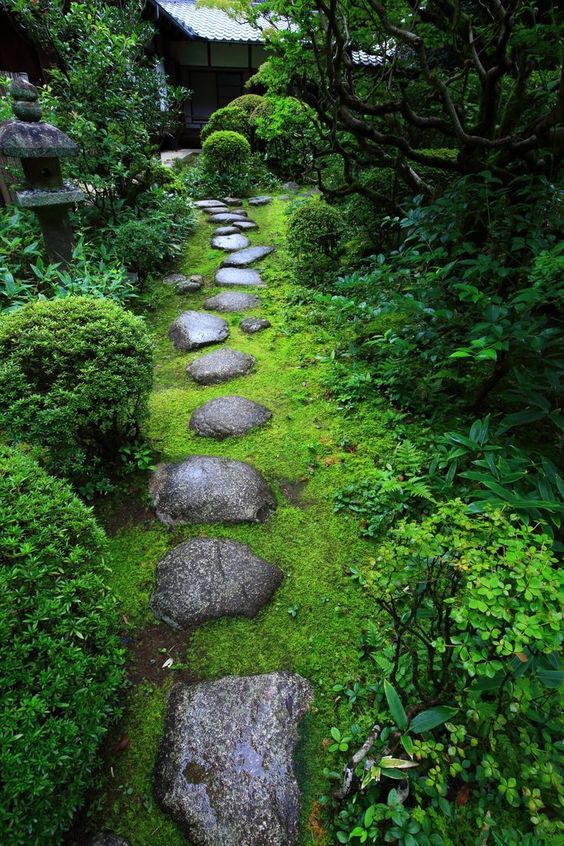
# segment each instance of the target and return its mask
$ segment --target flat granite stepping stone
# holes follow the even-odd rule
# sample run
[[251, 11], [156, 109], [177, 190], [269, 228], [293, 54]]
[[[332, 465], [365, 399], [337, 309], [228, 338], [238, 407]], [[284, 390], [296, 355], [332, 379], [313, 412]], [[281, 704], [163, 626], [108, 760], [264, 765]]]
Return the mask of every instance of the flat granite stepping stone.
[[214, 230], [213, 236], [223, 236], [235, 234], [239, 234], [239, 229], [233, 225], [229, 226], [221, 226]]
[[272, 200], [272, 196], [257, 196], [249, 198], [249, 205], [254, 206], [263, 206], [269, 204]]
[[274, 494], [262, 475], [248, 463], [207, 455], [193, 455], [178, 464], [167, 464], [159, 466], [151, 479], [150, 490], [157, 516], [165, 525], [204, 523], [238, 523], [249, 522], [260, 523], [265, 522], [275, 509], [276, 505]]
[[238, 292], [227, 291], [209, 298], [204, 301], [204, 308], [211, 310], [226, 312], [238, 312], [258, 307], [261, 303], [260, 298], [256, 295]]
[[248, 212], [243, 208], [232, 208], [228, 210], [234, 214], [238, 214], [247, 218], [248, 216]]
[[231, 210], [226, 206], [222, 206], [220, 207], [216, 207], [204, 209], [205, 214], [209, 216], [221, 213], [231, 213]]
[[242, 320], [239, 325], [242, 331], [248, 334], [253, 334], [271, 327], [271, 322], [265, 318], [255, 317], [247, 317]]
[[233, 253], [222, 262], [222, 267], [245, 267], [253, 263], [262, 259], [274, 251], [274, 247], [268, 246], [253, 246]]
[[187, 368], [187, 372], [198, 384], [209, 385], [219, 384], [241, 376], [247, 375], [253, 368], [256, 362], [255, 358], [248, 354], [228, 348], [221, 348], [195, 360]]
[[241, 205], [243, 201], [241, 198], [229, 197], [222, 198], [225, 205], [232, 206], [239, 206]]
[[175, 347], [180, 350], [192, 350], [204, 346], [225, 341], [229, 335], [229, 328], [227, 322], [223, 319], [204, 312], [186, 311], [181, 314], [173, 323], [169, 329], [169, 336]]
[[268, 603], [283, 580], [282, 570], [253, 555], [250, 547], [234, 541], [208, 538], [194, 538], [169, 551], [157, 564], [156, 587], [151, 597], [150, 606], [156, 617], [176, 629], [187, 629], [202, 625], [210, 620], [228, 616], [241, 616], [252, 618]]
[[207, 199], [194, 202], [193, 205], [198, 208], [204, 209], [209, 208], [220, 206], [224, 206], [225, 204], [223, 201], [215, 199]]
[[296, 846], [298, 839], [299, 807], [299, 790], [294, 771], [294, 752], [298, 739], [298, 727], [313, 698], [311, 685], [301, 676], [285, 672], [246, 677], [230, 677], [193, 684], [177, 684], [172, 688], [167, 705], [164, 736], [159, 748], [154, 777], [154, 793], [157, 801], [172, 817], [194, 846]]
[[236, 221], [232, 224], [239, 230], [246, 231], [244, 230], [258, 229], [258, 224], [253, 221], [249, 220], [239, 220], [241, 221]]
[[209, 223], [233, 223], [241, 221], [246, 221], [247, 219], [246, 215], [236, 214], [232, 212], [221, 212], [210, 215], [207, 219]]
[[243, 249], [249, 246], [250, 242], [246, 237], [239, 233], [234, 234], [223, 236], [217, 236], [213, 238], [211, 244], [214, 248], [223, 250], [228, 252]]
[[234, 395], [235, 396], [223, 396], [209, 401], [195, 410], [192, 415], [188, 426], [200, 436], [221, 439], [233, 436], [239, 436], [247, 433], [251, 430], [267, 423], [272, 417], [272, 412], [264, 406], [243, 397]]
[[215, 275], [215, 281], [218, 286], [226, 287], [231, 286], [258, 287], [266, 287], [258, 271], [250, 269], [234, 268], [220, 268]]

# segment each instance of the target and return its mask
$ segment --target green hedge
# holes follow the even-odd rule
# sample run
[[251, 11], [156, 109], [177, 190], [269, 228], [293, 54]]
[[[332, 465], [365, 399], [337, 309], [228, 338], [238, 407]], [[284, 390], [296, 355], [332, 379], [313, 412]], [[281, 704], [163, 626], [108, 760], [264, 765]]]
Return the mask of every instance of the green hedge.
[[146, 411], [146, 401], [152, 382], [152, 345], [143, 321], [109, 300], [80, 297], [30, 303], [0, 320], [0, 425], [9, 438], [44, 447], [46, 464], [58, 475], [66, 476], [87, 493], [94, 486], [100, 486], [120, 464], [119, 448], [137, 439]]
[[245, 110], [236, 106], [229, 105], [229, 106], [219, 109], [212, 114], [206, 124], [202, 129], [200, 135], [202, 145], [213, 134], [219, 131], [230, 131], [239, 133], [249, 139], [251, 134], [251, 129], [249, 115]]
[[116, 635], [118, 622], [114, 604], [104, 585], [106, 541], [90, 510], [74, 495], [68, 485], [47, 475], [30, 457], [5, 447], [0, 448], [0, 724], [0, 755], [2, 775], [0, 782], [0, 828], [3, 842], [12, 846], [56, 846], [69, 826], [91, 780], [101, 738], [116, 715], [116, 693], [123, 680], [123, 659]]

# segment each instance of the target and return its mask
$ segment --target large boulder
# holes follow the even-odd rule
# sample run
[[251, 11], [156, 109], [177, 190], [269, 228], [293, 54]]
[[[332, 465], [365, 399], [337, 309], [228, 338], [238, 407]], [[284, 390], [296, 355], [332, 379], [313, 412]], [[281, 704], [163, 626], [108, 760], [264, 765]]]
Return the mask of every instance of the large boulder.
[[173, 687], [168, 702], [164, 735], [158, 754], [154, 783], [155, 797], [164, 810], [169, 812], [194, 846], [294, 846], [298, 842], [299, 792], [293, 768], [293, 756], [298, 737], [298, 726], [312, 699], [310, 684], [300, 676], [282, 672], [248, 677], [231, 677], [189, 685], [179, 684]]
[[156, 588], [151, 598], [151, 607], [156, 617], [177, 629], [188, 629], [225, 616], [243, 616], [252, 618], [267, 604], [282, 581], [283, 575], [278, 568], [255, 556], [248, 546], [229, 540], [206, 538], [193, 538], [168, 552], [157, 566]]
[[271, 419], [272, 413], [269, 409], [244, 397], [238, 396], [223, 396], [209, 401], [195, 410], [192, 415], [189, 425], [198, 435], [222, 439], [233, 436], [243, 435], [252, 429], [265, 424]]
[[227, 322], [223, 319], [204, 312], [185, 311], [173, 323], [169, 330], [169, 337], [178, 350], [192, 350], [208, 345], [224, 341], [229, 335], [229, 328]]
[[207, 385], [219, 384], [249, 374], [254, 367], [256, 360], [253, 356], [243, 352], [224, 347], [194, 360], [187, 368], [187, 372], [198, 384]]
[[150, 487], [157, 517], [167, 525], [222, 522], [227, 523], [255, 522], [260, 523], [266, 521], [276, 507], [274, 494], [262, 475], [253, 467], [245, 462], [205, 455], [193, 455], [180, 463], [161, 465], [153, 475]]

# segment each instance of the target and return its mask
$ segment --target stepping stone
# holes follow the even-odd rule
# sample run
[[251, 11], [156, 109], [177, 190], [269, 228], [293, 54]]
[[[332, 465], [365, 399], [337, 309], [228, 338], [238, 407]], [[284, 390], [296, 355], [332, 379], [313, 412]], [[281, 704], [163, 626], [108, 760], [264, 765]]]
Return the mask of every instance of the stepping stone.
[[111, 832], [100, 832], [93, 837], [89, 842], [89, 846], [129, 846], [129, 841], [122, 837]]
[[221, 226], [214, 230], [213, 236], [223, 236], [235, 234], [239, 234], [239, 229], [233, 225], [231, 226]]
[[198, 384], [209, 385], [219, 384], [241, 376], [247, 375], [253, 368], [256, 362], [253, 356], [230, 348], [221, 348], [195, 360], [187, 368], [187, 372]]
[[247, 334], [253, 334], [271, 327], [271, 322], [265, 318], [255, 317], [246, 317], [240, 323], [240, 329]]
[[210, 223], [233, 223], [247, 220], [246, 216], [240, 214], [236, 214], [232, 212], [222, 212], [220, 213], [216, 213], [211, 215], [207, 218]]
[[202, 625], [208, 621], [228, 616], [241, 616], [252, 618], [268, 603], [283, 580], [282, 570], [253, 555], [250, 547], [234, 541], [208, 538], [194, 538], [174, 548], [163, 557], [157, 566], [156, 588], [151, 597], [150, 606], [156, 617], [176, 629], [187, 629]]
[[192, 415], [188, 426], [200, 436], [222, 439], [233, 436], [243, 435], [255, 428], [266, 424], [272, 417], [272, 412], [263, 406], [243, 397], [237, 396], [223, 396], [209, 401], [195, 410]]
[[298, 839], [299, 807], [299, 790], [294, 771], [294, 752], [298, 739], [298, 727], [313, 698], [311, 685], [301, 676], [285, 672], [246, 677], [230, 677], [193, 684], [177, 684], [172, 688], [167, 705], [164, 736], [159, 748], [154, 777], [155, 799], [169, 813], [194, 846], [296, 846]]
[[276, 505], [274, 494], [262, 475], [249, 464], [224, 458], [202, 455], [192, 455], [181, 463], [161, 465], [152, 476], [150, 489], [157, 516], [165, 525], [204, 523], [238, 523], [249, 522], [260, 523], [265, 522], [275, 509]]
[[225, 205], [226, 204], [222, 201], [214, 199], [207, 199], [203, 200], [197, 201], [192, 204], [196, 207], [203, 209], [216, 207]]
[[265, 288], [266, 286], [257, 270], [250, 269], [228, 268], [220, 268], [215, 275], [215, 281], [218, 286], [226, 287], [231, 286], [258, 287]]
[[275, 248], [268, 246], [253, 246], [233, 253], [222, 262], [222, 267], [244, 267], [262, 259], [273, 252]]
[[229, 197], [225, 197], [224, 199], [223, 197], [223, 203], [228, 206], [239, 206], [242, 204], [243, 200], [240, 198]]
[[257, 196], [249, 199], [249, 205], [254, 206], [263, 206], [269, 204], [272, 200], [272, 196]]
[[224, 319], [203, 312], [187, 311], [181, 314], [170, 327], [168, 334], [175, 347], [180, 350], [192, 350], [204, 346], [225, 341], [229, 335], [229, 327]]
[[238, 221], [235, 221], [233, 225], [239, 230], [245, 231], [246, 230], [257, 229], [258, 225], [254, 221], [248, 220], [242, 220]]
[[243, 249], [249, 246], [250, 244], [249, 240], [244, 236], [241, 233], [222, 236], [217, 236], [213, 238], [211, 243], [214, 248], [223, 250], [228, 252]]
[[208, 209], [204, 209], [205, 214], [209, 216], [214, 215], [221, 213], [231, 213], [231, 210], [225, 206], [217, 207]]
[[228, 210], [232, 213], [240, 215], [246, 218], [248, 217], [248, 213], [245, 209], [241, 208], [232, 208]]
[[260, 298], [255, 295], [239, 292], [228, 291], [209, 298], [204, 303], [204, 308], [215, 311], [230, 312], [238, 312], [258, 307], [261, 303]]

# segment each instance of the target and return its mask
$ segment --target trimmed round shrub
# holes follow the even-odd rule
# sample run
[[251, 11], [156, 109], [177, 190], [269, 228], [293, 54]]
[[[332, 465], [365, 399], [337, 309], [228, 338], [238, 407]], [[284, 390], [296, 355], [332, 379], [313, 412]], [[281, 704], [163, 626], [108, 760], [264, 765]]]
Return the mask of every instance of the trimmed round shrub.
[[202, 144], [214, 133], [220, 131], [229, 131], [236, 132], [250, 139], [251, 129], [249, 115], [244, 109], [230, 104], [229, 106], [219, 109], [212, 114], [206, 124], [202, 129], [200, 135]]
[[123, 654], [117, 638], [118, 622], [115, 605], [104, 583], [106, 539], [89, 510], [63, 481], [52, 478], [27, 455], [3, 446], [0, 450], [0, 723], [0, 759], [3, 767], [0, 782], [0, 828], [5, 843], [14, 846], [54, 846], [60, 842], [82, 801], [97, 763], [99, 744], [110, 724], [118, 716], [117, 692], [123, 682]]
[[232, 131], [219, 131], [213, 133], [204, 143], [202, 148], [203, 152], [205, 170], [222, 173], [231, 173], [235, 171], [242, 171], [248, 169], [251, 155], [251, 150], [249, 142], [242, 134]]
[[255, 145], [263, 151], [267, 162], [272, 169], [280, 175], [298, 180], [311, 171], [315, 158], [316, 148], [319, 142], [319, 134], [316, 127], [316, 118], [313, 110], [293, 97], [264, 97], [262, 103], [257, 105], [252, 115]]
[[87, 494], [101, 489], [119, 461], [120, 448], [137, 439], [146, 413], [146, 402], [152, 383], [152, 344], [143, 321], [110, 300], [85, 297], [69, 297], [64, 299], [30, 303], [0, 320], [0, 426], [7, 437], [43, 447], [45, 464], [57, 475], [67, 476]]
[[261, 95], [249, 93], [238, 97], [229, 104], [229, 108], [238, 108], [244, 111], [247, 115], [251, 116], [255, 112], [257, 108], [263, 104], [265, 98]]
[[340, 212], [335, 208], [320, 200], [315, 200], [298, 207], [290, 216], [288, 231], [288, 243], [291, 254], [298, 259], [316, 256], [322, 256], [328, 258], [337, 258], [342, 235], [343, 223]]

